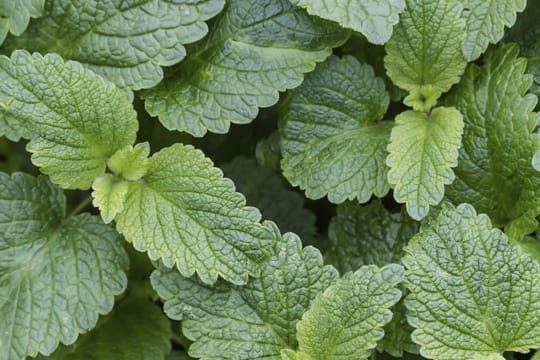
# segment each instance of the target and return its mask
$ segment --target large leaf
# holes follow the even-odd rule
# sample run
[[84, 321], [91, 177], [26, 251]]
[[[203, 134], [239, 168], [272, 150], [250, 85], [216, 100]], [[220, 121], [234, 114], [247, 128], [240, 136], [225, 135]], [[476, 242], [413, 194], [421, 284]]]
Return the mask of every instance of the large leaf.
[[147, 251], [151, 260], [161, 259], [168, 267], [176, 264], [181, 273], [187, 278], [197, 272], [205, 283], [214, 283], [219, 275], [231, 282], [241, 284], [246, 282], [248, 275], [258, 275], [260, 264], [266, 260], [268, 248], [272, 246], [274, 238], [268, 227], [259, 224], [260, 214], [257, 209], [245, 206], [245, 197], [236, 192], [232, 181], [223, 177], [222, 171], [214, 167], [211, 161], [201, 152], [190, 146], [177, 144], [153, 155], [150, 159], [147, 172], [141, 181], [129, 182], [129, 188], [122, 211], [116, 216], [117, 228], [138, 251]]
[[278, 101], [278, 92], [298, 86], [303, 81], [303, 74], [312, 70], [317, 62], [323, 61], [330, 54], [332, 49], [345, 41], [347, 35], [336, 25], [310, 17], [303, 10], [295, 8], [286, 0], [230, 0], [221, 14], [213, 23], [209, 36], [192, 48], [186, 59], [175, 75], [169, 77], [156, 88], [146, 93], [146, 107], [150, 114], [158, 117], [166, 128], [185, 131], [197, 136], [203, 136], [206, 132], [227, 133], [231, 123], [249, 123], [257, 116], [258, 108], [272, 106]]
[[300, 240], [295, 234], [288, 233], [277, 243], [270, 260], [265, 266], [258, 279], [250, 279], [245, 287], [237, 287], [221, 283], [212, 287], [206, 286], [194, 279], [186, 279], [173, 270], [162, 269], [153, 273], [151, 279], [154, 287], [165, 302], [165, 310], [168, 316], [177, 320], [182, 320], [183, 333], [194, 342], [189, 351], [191, 356], [206, 359], [226, 359], [245, 360], [263, 359], [280, 360], [280, 350], [287, 348], [293, 349], [297, 347], [296, 333], [296, 325], [317, 294], [325, 289], [338, 278], [337, 270], [330, 266], [323, 266], [321, 254], [315, 248], [309, 247], [302, 249]]
[[27, 27], [31, 17], [37, 17], [42, 15], [44, 8], [45, 0], [0, 0], [0, 45], [4, 40], [9, 31], [10, 32], [15, 35], [21, 35]]
[[520, 238], [524, 235], [532, 232], [537, 228], [536, 216], [540, 214], [540, 198], [537, 193], [540, 186], [540, 174], [532, 168], [531, 161], [534, 153], [540, 145], [539, 136], [533, 133], [537, 120], [536, 114], [532, 112], [537, 102], [537, 97], [531, 94], [525, 95], [532, 82], [532, 76], [523, 74], [527, 65], [525, 59], [517, 59], [518, 49], [516, 45], [506, 45], [488, 52], [483, 66], [472, 65], [467, 71], [462, 82], [452, 93], [448, 102], [458, 108], [464, 117], [463, 145], [459, 153], [458, 166], [455, 170], [456, 180], [447, 190], [448, 197], [455, 203], [465, 202], [470, 203], [479, 211], [489, 215], [495, 226], [504, 226], [507, 233], [512, 240]]
[[52, 182], [67, 188], [88, 189], [94, 179], [105, 172], [107, 158], [123, 147], [133, 143], [138, 126], [135, 112], [123, 92], [94, 73], [73, 62], [64, 62], [60, 56], [52, 54], [43, 56], [22, 51], [15, 51], [11, 58], [0, 56], [0, 134], [8, 134], [13, 139], [23, 136], [31, 140], [26, 149], [33, 153], [32, 162], [41, 168], [42, 172], [50, 176]]
[[370, 42], [377, 44], [383, 44], [391, 37], [393, 25], [397, 24], [399, 20], [399, 14], [403, 9], [405, 5], [404, 0], [316, 0], [290, 0], [295, 5], [301, 6], [307, 9], [308, 13], [330, 20], [337, 22], [343, 26], [358, 31], [365, 35]]
[[114, 230], [103, 224], [99, 218], [85, 214], [65, 219], [65, 198], [62, 192], [43, 177], [35, 178], [19, 172], [11, 176], [0, 173], [0, 360], [24, 359], [28, 356], [35, 356], [38, 352], [47, 355], [55, 350], [59, 343], [70, 344], [76, 340], [79, 333], [88, 331], [95, 326], [99, 315], [110, 312], [114, 303], [114, 296], [122, 292], [127, 284], [124, 271], [127, 267], [128, 259], [119, 236]]
[[451, 184], [455, 177], [452, 168], [458, 165], [458, 151], [461, 145], [461, 137], [463, 130], [463, 116], [454, 108], [439, 107], [427, 114], [419, 111], [407, 111], [396, 116], [396, 124], [392, 131], [390, 143], [388, 147], [389, 155], [386, 162], [391, 168], [388, 174], [388, 182], [394, 186], [394, 198], [401, 203], [406, 203], [407, 211], [412, 218], [419, 220], [423, 218], [428, 214], [430, 206], [438, 204], [444, 196], [444, 185]]
[[379, 197], [385, 196], [389, 189], [385, 160], [387, 155], [386, 147], [388, 143], [392, 126], [392, 122], [379, 122], [387, 110], [389, 99], [383, 80], [375, 76], [373, 70], [369, 65], [361, 64], [351, 56], [341, 58], [331, 57], [308, 76], [300, 87], [292, 91], [283, 106], [280, 124], [283, 157], [282, 164], [284, 176], [294, 185], [306, 190], [307, 197], [317, 199], [327, 195], [331, 202], [340, 203], [348, 199], [357, 199], [361, 202], [367, 202], [373, 194]]
[[23, 48], [43, 53], [52, 52], [57, 53], [65, 58], [78, 61], [120, 87], [127, 89], [137, 89], [153, 87], [163, 78], [162, 66], [170, 66], [177, 63], [185, 57], [186, 53], [183, 44], [191, 43], [202, 38], [208, 30], [204, 21], [218, 14], [224, 6], [224, 0], [153, 0], [147, 1], [53, 0], [47, 2], [44, 16], [31, 24], [28, 30], [21, 37], [14, 39], [6, 44], [10, 49]]
[[421, 346], [421, 355], [434, 359], [504, 359], [502, 351], [528, 352], [530, 348], [540, 347], [540, 269], [538, 263], [518, 248], [510, 245], [505, 235], [499, 229], [493, 229], [489, 219], [486, 215], [477, 215], [473, 207], [467, 204], [456, 207], [446, 203], [436, 219], [423, 227], [406, 248], [408, 254], [402, 261], [407, 266], [406, 283], [411, 292], [405, 301], [409, 312], [409, 321], [416, 329], [413, 333], [413, 340]]

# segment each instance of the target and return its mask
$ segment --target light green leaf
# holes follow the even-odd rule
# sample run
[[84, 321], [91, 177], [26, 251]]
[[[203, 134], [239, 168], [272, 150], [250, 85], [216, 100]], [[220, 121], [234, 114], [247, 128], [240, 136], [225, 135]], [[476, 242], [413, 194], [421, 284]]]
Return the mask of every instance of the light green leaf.
[[75, 60], [122, 88], [134, 90], [153, 87], [163, 79], [162, 66], [171, 66], [181, 61], [187, 55], [183, 45], [197, 41], [206, 35], [208, 30], [205, 21], [218, 14], [224, 6], [224, 0], [154, 0], [142, 1], [56, 0], [47, 2], [44, 16], [31, 24], [28, 30], [20, 37], [6, 43], [9, 49], [23, 48], [43, 53], [54, 52], [67, 59]]
[[146, 251], [152, 260], [160, 259], [171, 268], [175, 263], [182, 275], [189, 277], [196, 272], [205, 283], [214, 283], [219, 275], [231, 282], [238, 284], [246, 283], [248, 275], [258, 275], [261, 263], [267, 258], [267, 251], [272, 245], [275, 239], [267, 227], [259, 223], [260, 215], [257, 209], [245, 206], [245, 197], [235, 191], [232, 181], [223, 177], [221, 170], [214, 167], [212, 163], [202, 152], [191, 147], [178, 144], [162, 150], [151, 157], [146, 174], [142, 181], [130, 182], [123, 210], [116, 216], [117, 228], [138, 251]]
[[[33, 163], [41, 168], [42, 172], [50, 176], [52, 182], [69, 189], [88, 189], [96, 177], [104, 174], [106, 165], [106, 159], [125, 146], [133, 144], [138, 126], [135, 112], [126, 97], [125, 93], [75, 62], [64, 62], [58, 55], [50, 54], [43, 56], [22, 51], [15, 51], [10, 59], [4, 56], [0, 57], [0, 115], [3, 121], [13, 125], [21, 135], [30, 139], [27, 149], [33, 154], [32, 159]], [[0, 126], [1, 134], [4, 127]]]
[[21, 35], [27, 27], [31, 17], [40, 17], [43, 13], [45, 0], [0, 0], [0, 43], [1, 45], [9, 31], [10, 32], [17, 36]]
[[221, 166], [225, 175], [234, 181], [237, 191], [241, 192], [246, 198], [248, 205], [253, 206], [261, 211], [263, 218], [274, 221], [283, 232], [294, 232], [305, 242], [312, 242], [316, 232], [315, 224], [316, 218], [312, 211], [304, 208], [304, 198], [298, 193], [290, 189], [282, 177], [271, 169], [257, 165], [256, 160], [243, 157], [237, 157], [230, 162]]
[[288, 99], [284, 102], [280, 124], [283, 158], [281, 163], [284, 175], [293, 185], [305, 189], [307, 197], [314, 199], [323, 198], [326, 194], [331, 202], [340, 203], [348, 199], [357, 199], [361, 202], [367, 202], [373, 194], [379, 197], [385, 196], [389, 189], [385, 159], [387, 155], [386, 148], [392, 126], [392, 122], [378, 122], [386, 112], [389, 101], [389, 96], [385, 89], [383, 80], [375, 76], [373, 70], [369, 65], [361, 64], [350, 55], [342, 58], [331, 57], [308, 76], [300, 87], [290, 92]]
[[119, 150], [109, 158], [107, 162], [108, 168], [116, 175], [130, 181], [136, 181], [140, 179], [145, 175], [148, 168], [149, 161], [148, 158], [150, 152], [150, 148], [148, 142], [138, 144], [134, 147], [129, 145]]
[[425, 86], [430, 86], [439, 91], [429, 94], [435, 98], [424, 100], [432, 102], [459, 80], [467, 64], [460, 49], [464, 36], [465, 24], [461, 18], [462, 8], [455, 0], [406, 0], [406, 7], [401, 16], [401, 20], [394, 30], [394, 34], [385, 47], [387, 52], [385, 59], [385, 65], [389, 76], [396, 85], [411, 92], [417, 91]]
[[56, 349], [59, 343], [72, 344], [80, 334], [95, 327], [99, 314], [107, 314], [113, 307], [115, 295], [119, 294], [126, 288], [126, 276], [124, 272], [128, 265], [128, 259], [119, 236], [114, 230], [103, 224], [99, 218], [86, 214], [65, 218], [65, 198], [61, 190], [51, 184], [43, 177], [35, 178], [19, 172], [11, 176], [0, 173], [0, 360], [24, 359], [41, 353], [47, 355]]
[[[513, 240], [519, 240], [522, 236], [533, 232], [537, 228], [536, 216], [540, 214], [540, 198], [537, 193], [540, 186], [540, 174], [531, 167], [533, 155], [540, 146], [539, 136], [533, 133], [538, 117], [533, 111], [537, 102], [537, 97], [531, 94], [525, 95], [532, 82], [532, 75], [525, 75], [526, 61], [517, 57], [519, 49], [514, 45], [505, 45], [485, 54], [484, 66], [471, 65], [467, 70], [461, 83], [449, 97], [448, 103], [456, 107], [464, 115], [464, 124], [463, 145], [459, 153], [459, 166], [455, 169], [456, 179], [452, 185], [447, 188], [447, 196], [455, 203], [465, 202], [470, 203], [479, 211], [489, 215], [495, 226], [506, 228], [508, 236]], [[515, 227], [513, 223], [527, 225]], [[508, 232], [509, 227], [514, 229]]]
[[195, 136], [203, 136], [206, 132], [227, 133], [231, 123], [245, 124], [250, 122], [256, 117], [259, 107], [269, 107], [278, 101], [279, 92], [296, 87], [302, 82], [304, 73], [312, 71], [317, 63], [329, 56], [332, 48], [341, 45], [348, 35], [336, 25], [308, 16], [303, 10], [295, 8], [286, 0], [263, 0], [257, 1], [229, 0], [225, 9], [213, 23], [209, 36], [192, 48], [187, 58], [174, 76], [168, 78], [158, 86], [145, 94], [146, 108], [150, 114], [159, 118], [166, 128], [185, 131]]
[[370, 42], [377, 44], [384, 44], [390, 37], [392, 33], [392, 27], [399, 22], [399, 14], [405, 6], [404, 0], [317, 0], [290, 0], [294, 5], [301, 6], [307, 9], [308, 13], [330, 20], [337, 22], [341, 25], [359, 32], [365, 35]]
[[439, 107], [433, 110], [428, 114], [416, 111], [407, 111], [397, 116], [395, 125], [392, 130], [390, 142], [388, 149], [389, 155], [386, 162], [391, 168], [388, 174], [388, 182], [394, 186], [394, 197], [397, 202], [406, 203], [407, 211], [413, 219], [420, 220], [428, 214], [430, 205], [437, 205], [442, 199], [444, 195], [444, 185], [451, 184], [455, 177], [451, 167], [457, 166], [458, 152], [461, 145], [461, 137], [463, 130], [463, 116], [454, 108]]
[[530, 348], [540, 347], [540, 273], [539, 264], [516, 247], [510, 245], [505, 235], [499, 229], [493, 229], [489, 219], [485, 214], [477, 215], [473, 207], [467, 204], [456, 207], [446, 203], [436, 219], [423, 227], [406, 248], [408, 255], [402, 260], [407, 268], [406, 285], [411, 292], [406, 301], [409, 321], [416, 329], [413, 333], [413, 340], [421, 346], [421, 355], [434, 359], [504, 359], [502, 351], [528, 352]]
[[151, 279], [154, 287], [165, 302], [165, 310], [168, 316], [177, 320], [182, 320], [183, 333], [194, 342], [189, 351], [190, 356], [206, 359], [223, 359], [248, 360], [261, 359], [280, 360], [280, 349], [289, 348], [293, 349], [297, 346], [296, 335], [296, 325], [317, 294], [325, 289], [338, 278], [337, 270], [330, 266], [324, 266], [319, 251], [312, 247], [302, 249], [300, 239], [291, 232], [283, 236], [273, 249], [270, 261], [266, 263], [258, 279], [250, 278], [246, 286], [240, 287], [219, 283], [212, 287], [202, 284], [197, 280], [184, 278], [174, 270], [159, 269], [153, 273]]
[[62, 346], [49, 357], [37, 357], [41, 360], [47, 359], [56, 360], [110, 360], [127, 359], [164, 360], [166, 355], [170, 352], [171, 348], [170, 340], [171, 332], [169, 321], [164, 315], [160, 307], [143, 298], [137, 297], [128, 297], [117, 304], [111, 314], [101, 320], [93, 331], [83, 336], [71, 347]]
[[399, 213], [391, 213], [385, 209], [380, 201], [374, 201], [368, 205], [362, 206], [353, 202], [347, 202], [337, 207], [337, 215], [330, 221], [329, 230], [330, 247], [325, 254], [325, 260], [335, 266], [341, 273], [358, 270], [361, 266], [371, 264], [382, 266], [392, 263], [399, 263], [404, 254], [402, 250], [408, 241], [418, 230], [418, 223], [414, 221], [403, 211]]
[[504, 34], [504, 28], [513, 26], [516, 20], [516, 13], [524, 10], [527, 4], [527, 0], [508, 0], [504, 1], [496, 0], [459, 0], [463, 6], [464, 10], [464, 16], [466, 23], [466, 35], [465, 40], [462, 44], [463, 53], [468, 61], [472, 61], [478, 58], [487, 48], [490, 43], [494, 44], [500, 41]]
[[[377, 342], [384, 336], [383, 326], [391, 320], [392, 312], [388, 309], [400, 300], [401, 292], [394, 287], [402, 280], [403, 268], [398, 265], [389, 265], [380, 269], [373, 265], [367, 265], [352, 273], [348, 273], [335, 284], [330, 287], [316, 298], [311, 307], [303, 316], [297, 326], [299, 347], [297, 359], [316, 360], [359, 360], [368, 359]], [[285, 358], [290, 351], [284, 351]]]
[[124, 204], [129, 188], [129, 183], [125, 181], [117, 179], [117, 178], [110, 174], [106, 174], [95, 179], [92, 185], [92, 189], [93, 205], [98, 208], [99, 208], [103, 221], [108, 224], [123, 210]]

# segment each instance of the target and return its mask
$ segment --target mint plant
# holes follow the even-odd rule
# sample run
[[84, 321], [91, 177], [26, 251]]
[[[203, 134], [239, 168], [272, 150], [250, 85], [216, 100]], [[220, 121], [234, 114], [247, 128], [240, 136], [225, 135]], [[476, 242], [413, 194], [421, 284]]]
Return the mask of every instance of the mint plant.
[[154, 0], [140, 1], [90, 0], [0, 0], [0, 323], [0, 359], [233, 359], [332, 360], [384, 359], [493, 360], [534, 358], [540, 343], [540, 249], [537, 233], [540, 210], [540, 147], [538, 105], [540, 82], [540, 7], [534, 1], [418, 0]]

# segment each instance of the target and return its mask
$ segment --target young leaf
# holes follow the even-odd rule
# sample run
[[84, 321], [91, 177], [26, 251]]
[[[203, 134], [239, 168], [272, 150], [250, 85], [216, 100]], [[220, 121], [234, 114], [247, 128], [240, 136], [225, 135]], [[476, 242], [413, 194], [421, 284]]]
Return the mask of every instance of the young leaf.
[[119, 180], [110, 174], [106, 174], [95, 179], [92, 185], [93, 193], [92, 191], [93, 203], [95, 207], [99, 208], [102, 219], [107, 224], [114, 220], [117, 214], [123, 210], [124, 203], [129, 189], [129, 184], [127, 181]]
[[214, 283], [219, 275], [230, 282], [241, 284], [246, 283], [248, 275], [257, 275], [261, 262], [265, 260], [268, 248], [272, 246], [274, 239], [268, 228], [259, 223], [260, 215], [257, 209], [245, 206], [245, 198], [235, 191], [232, 181], [224, 178], [221, 171], [213, 166], [212, 162], [199, 151], [190, 146], [178, 144], [162, 150], [151, 157], [143, 181], [130, 182], [123, 209], [116, 217], [117, 228], [138, 251], [147, 251], [152, 260], [161, 259], [169, 268], [175, 263], [182, 275], [189, 277], [196, 272], [205, 283]]
[[184, 0], [117, 1], [81, 0], [56, 0], [47, 2], [44, 16], [31, 24], [28, 30], [19, 38], [14, 39], [6, 44], [10, 49], [23, 48], [43, 53], [54, 52], [65, 58], [77, 61], [122, 88], [134, 90], [153, 87], [163, 78], [162, 66], [171, 66], [182, 60], [186, 53], [183, 45], [201, 39], [208, 31], [205, 21], [218, 14], [224, 6], [224, 0], [202, 0], [198, 1]]
[[86, 214], [65, 218], [65, 198], [61, 190], [51, 184], [43, 177], [35, 178], [19, 172], [11, 176], [0, 173], [0, 359], [5, 360], [21, 359], [41, 353], [47, 355], [54, 351], [60, 342], [68, 345], [76, 340], [79, 333], [88, 331], [96, 325], [98, 315], [108, 313], [113, 308], [114, 296], [125, 290], [128, 259], [118, 235], [114, 230], [105, 225], [96, 217]]
[[392, 37], [386, 45], [387, 55], [384, 60], [388, 75], [396, 85], [410, 92], [419, 92], [423, 87], [430, 86], [437, 91], [430, 93], [431, 98], [421, 99], [434, 101], [454, 84], [458, 82], [467, 64], [460, 49], [465, 33], [465, 24], [461, 18], [462, 8], [455, 0], [406, 0], [406, 6], [399, 23], [395, 28]]
[[507, 234], [512, 240], [518, 240], [524, 235], [532, 232], [537, 228], [536, 216], [540, 214], [540, 198], [537, 193], [540, 186], [540, 174], [532, 168], [531, 162], [535, 151], [540, 147], [540, 141], [538, 135], [532, 133], [536, 125], [537, 117], [533, 111], [537, 102], [537, 97], [531, 94], [525, 95], [532, 82], [532, 75], [525, 75], [526, 60], [517, 58], [518, 48], [514, 45], [505, 45], [488, 52], [485, 56], [484, 66], [471, 65], [467, 70], [461, 83], [449, 97], [448, 103], [455, 106], [464, 116], [464, 124], [463, 145], [459, 153], [459, 166], [455, 169], [456, 179], [446, 192], [451, 201], [455, 203], [464, 202], [471, 203], [478, 211], [487, 213], [498, 228], [504, 226]]
[[383, 80], [375, 76], [373, 70], [369, 65], [361, 64], [350, 55], [342, 58], [331, 57], [308, 76], [302, 85], [291, 92], [283, 107], [280, 122], [283, 155], [282, 164], [284, 176], [294, 185], [306, 190], [307, 197], [314, 199], [323, 198], [326, 194], [331, 202], [340, 203], [348, 199], [357, 199], [361, 202], [367, 202], [373, 194], [379, 197], [385, 196], [389, 189], [385, 159], [387, 155], [386, 149], [392, 126], [392, 122], [378, 122], [386, 112], [389, 102], [389, 96], [385, 89]]
[[501, 40], [504, 34], [504, 28], [513, 26], [516, 20], [516, 12], [520, 12], [524, 10], [527, 4], [527, 0], [508, 0], [504, 1], [494, 0], [459, 0], [463, 5], [466, 24], [466, 36], [462, 46], [463, 53], [467, 61], [472, 61], [478, 58], [487, 48], [490, 43], [496, 43]]
[[294, 5], [301, 6], [307, 9], [308, 13], [330, 20], [337, 22], [341, 25], [359, 32], [365, 35], [370, 42], [377, 44], [384, 44], [390, 37], [392, 33], [392, 27], [399, 22], [399, 14], [405, 6], [404, 0], [321, 0], [290, 0]]
[[408, 241], [418, 231], [418, 223], [412, 220], [404, 211], [394, 214], [387, 211], [379, 201], [374, 201], [368, 205], [362, 206], [353, 202], [347, 202], [337, 207], [337, 216], [331, 219], [329, 230], [330, 248], [325, 254], [325, 260], [335, 266], [341, 273], [358, 270], [361, 266], [371, 264], [382, 266], [392, 263], [399, 263], [404, 254], [402, 250]]
[[416, 111], [407, 111], [396, 116], [396, 125], [392, 130], [390, 142], [388, 149], [389, 155], [386, 162], [391, 168], [388, 174], [388, 182], [394, 186], [394, 198], [401, 203], [405, 203], [409, 214], [413, 219], [420, 220], [428, 214], [430, 205], [437, 205], [442, 199], [444, 195], [444, 185], [452, 183], [455, 177], [451, 168], [457, 166], [458, 152], [461, 145], [461, 137], [463, 130], [463, 116], [454, 108], [438, 107], [428, 114]]
[[[104, 174], [106, 165], [106, 159], [122, 148], [133, 143], [138, 126], [135, 112], [123, 92], [97, 75], [74, 62], [64, 62], [58, 55], [50, 54], [43, 56], [22, 51], [17, 51], [12, 54], [11, 59], [4, 56], [0, 57], [0, 115], [7, 124], [14, 124], [20, 131], [18, 135], [31, 138], [27, 148], [33, 154], [32, 159], [33, 163], [41, 168], [42, 172], [50, 176], [52, 182], [68, 189], [88, 189], [96, 177]], [[3, 125], [0, 129], [0, 135], [3, 131]]]
[[[353, 273], [348, 273], [335, 284], [319, 295], [297, 325], [299, 349], [296, 355], [296, 359], [331, 360], [359, 360], [368, 359], [377, 342], [384, 336], [383, 326], [391, 320], [392, 312], [388, 309], [400, 300], [401, 292], [394, 287], [402, 280], [403, 268], [398, 265], [389, 265], [380, 269], [372, 264], [361, 268]], [[292, 358], [292, 350], [283, 350], [283, 359]]]
[[193, 48], [176, 75], [172, 76], [145, 94], [147, 111], [151, 114], [158, 117], [165, 127], [188, 132], [195, 136], [203, 136], [206, 132], [227, 133], [231, 123], [249, 123], [256, 117], [259, 108], [274, 105], [278, 99], [278, 92], [298, 86], [302, 82], [304, 73], [312, 71], [316, 63], [324, 60], [331, 53], [331, 49], [343, 43], [347, 35], [336, 25], [308, 16], [302, 9], [296, 9], [286, 0], [260, 0], [256, 1], [230, 0], [221, 14], [215, 21], [208, 37]]
[[435, 220], [422, 228], [406, 248], [408, 255], [402, 260], [406, 267], [407, 286], [411, 292], [405, 301], [409, 312], [409, 321], [416, 329], [413, 333], [413, 340], [421, 346], [421, 354], [427, 358], [438, 359], [504, 359], [502, 351], [528, 352], [530, 348], [540, 347], [540, 271], [539, 264], [516, 247], [510, 245], [505, 235], [499, 229], [493, 229], [489, 219], [485, 214], [477, 215], [473, 207], [467, 204], [456, 207], [446, 204]]
[[93, 331], [83, 336], [72, 346], [68, 347], [62, 346], [49, 357], [37, 357], [41, 360], [47, 359], [56, 360], [106, 360], [129, 359], [164, 360], [166, 355], [170, 352], [171, 348], [170, 340], [171, 332], [169, 321], [164, 315], [160, 307], [141, 297], [128, 297], [117, 304], [111, 314], [101, 320]]
[[221, 283], [212, 287], [202, 284], [196, 280], [183, 278], [177, 271], [164, 269], [155, 271], [151, 278], [153, 286], [165, 303], [165, 310], [168, 316], [177, 320], [182, 320], [183, 333], [194, 342], [189, 351], [190, 356], [207, 359], [223, 359], [248, 360], [261, 359], [280, 360], [280, 350], [287, 348], [293, 349], [297, 347], [296, 333], [296, 325], [317, 294], [325, 289], [338, 278], [337, 270], [330, 266], [323, 266], [321, 254], [314, 247], [307, 247], [302, 250], [300, 239], [292, 233], [286, 233], [273, 249], [270, 261], [264, 265], [260, 278], [250, 278], [246, 286], [238, 287]]
[[45, 0], [0, 0], [0, 45], [3, 42], [8, 32], [18, 36], [22, 34], [27, 27], [31, 17], [38, 17], [42, 15], [44, 8]]

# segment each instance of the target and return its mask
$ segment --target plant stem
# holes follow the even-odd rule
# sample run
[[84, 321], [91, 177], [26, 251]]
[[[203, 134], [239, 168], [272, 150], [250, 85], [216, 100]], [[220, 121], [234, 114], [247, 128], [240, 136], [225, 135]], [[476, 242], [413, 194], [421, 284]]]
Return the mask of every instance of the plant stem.
[[91, 203], [92, 199], [92, 197], [91, 196], [87, 196], [84, 200], [79, 203], [66, 217], [67, 220], [73, 216], [75, 216], [81, 212]]

